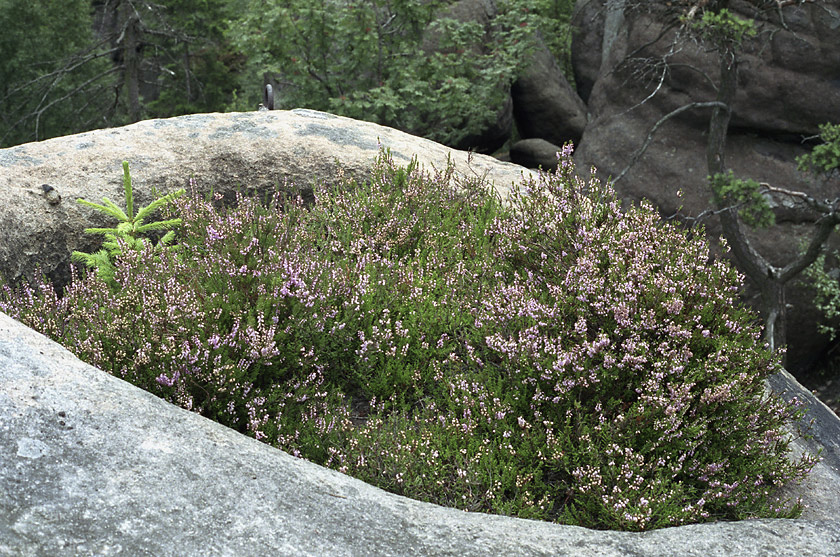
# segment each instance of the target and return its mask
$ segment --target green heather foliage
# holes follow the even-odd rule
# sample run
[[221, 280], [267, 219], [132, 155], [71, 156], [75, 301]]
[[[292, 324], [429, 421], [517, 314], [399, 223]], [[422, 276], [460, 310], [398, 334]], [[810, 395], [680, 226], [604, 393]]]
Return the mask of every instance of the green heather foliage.
[[708, 520], [798, 516], [799, 503], [774, 499], [776, 488], [803, 478], [816, 460], [811, 456], [788, 460], [789, 425], [802, 411], [767, 393], [763, 379], [780, 368], [776, 357], [761, 346], [753, 315], [738, 303], [739, 275], [725, 260], [711, 260], [705, 241], [662, 221], [648, 203], [623, 212], [610, 186], [576, 178], [567, 150], [556, 173], [523, 185], [505, 205], [483, 184], [455, 179], [451, 170], [426, 176], [413, 164], [401, 169], [384, 155], [369, 183], [340, 182], [318, 186], [313, 207], [280, 192], [265, 204], [241, 196], [236, 206], [223, 209], [195, 195], [177, 199], [179, 249], [156, 252], [149, 246], [121, 253], [113, 278], [120, 287], [114, 294], [94, 273], [76, 277], [61, 299], [46, 282], [18, 291], [3, 287], [0, 309], [74, 350], [81, 359], [162, 397], [293, 454], [336, 469], [398, 494], [463, 509], [620, 530], [644, 530]]

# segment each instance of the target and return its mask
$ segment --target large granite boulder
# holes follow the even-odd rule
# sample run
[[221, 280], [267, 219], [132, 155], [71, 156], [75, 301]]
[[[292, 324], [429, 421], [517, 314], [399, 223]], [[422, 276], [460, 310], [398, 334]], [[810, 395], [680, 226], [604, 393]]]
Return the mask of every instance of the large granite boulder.
[[522, 72], [512, 84], [513, 113], [519, 135], [524, 139], [538, 138], [561, 146], [569, 141], [578, 144], [587, 122], [586, 107], [575, 90], [568, 82], [554, 56], [539, 38], [535, 49]]
[[[840, 2], [836, 0], [821, 0], [814, 2], [791, 2], [781, 10], [765, 10], [756, 21], [757, 36], [745, 40], [739, 58], [740, 75], [738, 92], [734, 108], [732, 125], [777, 134], [815, 133], [818, 125], [840, 115], [840, 100], [837, 96], [840, 59]], [[594, 117], [607, 112], [615, 114], [640, 101], [635, 95], [642, 91], [649, 93], [658, 76], [656, 69], [645, 73], [649, 80], [629, 79], [628, 71], [639, 70], [640, 65], [618, 68], [628, 55], [638, 59], [658, 60], [668, 52], [670, 67], [665, 82], [669, 94], [657, 96], [651, 100], [655, 105], [676, 107], [688, 101], [706, 101], [714, 98], [718, 65], [716, 52], [687, 41], [672, 52], [667, 51], [674, 39], [673, 29], [669, 31], [659, 8], [650, 8], [635, 0], [577, 0], [573, 16], [576, 32], [573, 38], [573, 64], [578, 90]], [[739, 18], [750, 19], [756, 17], [755, 2], [733, 1], [732, 9]], [[675, 4], [672, 10], [685, 10]]]
[[[819, 124], [840, 118], [840, 0], [799, 3], [771, 11], [759, 22], [761, 33], [744, 44], [739, 66], [739, 87], [733, 112], [725, 161], [738, 177], [750, 178], [779, 187], [806, 192], [818, 199], [836, 199], [839, 182], [835, 180], [814, 180], [796, 171], [796, 157], [809, 151], [802, 139], [817, 134]], [[716, 81], [718, 73], [717, 55], [689, 41], [672, 50], [674, 32], [641, 3], [628, 0], [578, 0], [573, 18], [579, 33], [574, 37], [573, 60], [578, 90], [587, 103], [590, 119], [575, 155], [579, 168], [597, 167], [602, 176], [618, 177], [626, 169], [657, 121], [670, 112], [688, 103], [714, 100], [715, 93], [709, 78]], [[671, 119], [658, 130], [647, 150], [617, 183], [618, 193], [627, 200], [650, 199], [666, 215], [674, 215], [681, 207], [683, 215], [696, 216], [711, 206], [711, 196], [706, 183], [705, 141], [709, 112], [696, 108]], [[815, 291], [799, 280], [788, 289], [788, 366], [798, 374], [808, 370], [827, 345], [827, 338], [817, 332], [819, 317], [811, 304]], [[772, 264], [780, 267], [794, 259], [812, 230], [817, 214], [804, 219], [778, 213], [778, 226], [748, 233], [760, 253]], [[750, 3], [733, 2], [734, 10], [742, 17], [750, 17]], [[663, 73], [664, 66], [646, 67], [641, 63], [667, 58], [670, 68]], [[721, 233], [715, 219], [710, 217], [705, 224], [713, 237]]]
[[[840, 543], [837, 503], [840, 497], [840, 420], [787, 373], [779, 373], [768, 382], [775, 391], [806, 401], [815, 426], [812, 439], [794, 441], [794, 451], [822, 451], [822, 458], [805, 483], [782, 495], [802, 498], [807, 507], [802, 519], [746, 521], [687, 526], [639, 534], [599, 531], [453, 510], [392, 495], [353, 479], [290, 456], [174, 406], [82, 362], [58, 345], [0, 312], [0, 555], [152, 554], [157, 555], [546, 555], [569, 554], [626, 555], [820, 555]], [[488, 176], [503, 197], [511, 184], [530, 172], [520, 167], [457, 151], [383, 127], [311, 111], [194, 115], [71, 136], [0, 151], [0, 261], [3, 273], [13, 277], [34, 273], [37, 265], [60, 278], [72, 249], [88, 249], [83, 228], [101, 224], [98, 214], [72, 201], [76, 198], [122, 200], [120, 161], [133, 163], [137, 203], [146, 204], [152, 197], [151, 188], [168, 192], [191, 181], [198, 190], [230, 194], [240, 187], [262, 194], [293, 181], [303, 185], [344, 172], [365, 178], [382, 144], [399, 160], [407, 161], [415, 154], [424, 165], [442, 167], [450, 159], [459, 174]], [[55, 188], [45, 193], [41, 183]]]
[[824, 446], [823, 460], [799, 492], [810, 506], [802, 519], [724, 522], [664, 529], [645, 533], [601, 531], [449, 509], [396, 496], [339, 473], [296, 458], [170, 404], [82, 362], [56, 343], [0, 313], [0, 555], [127, 555], [185, 556], [232, 555], [425, 555], [474, 555], [725, 556], [736, 555], [801, 556], [835, 554], [840, 546], [840, 524], [836, 502], [840, 498], [839, 419], [820, 415], [813, 447]]
[[[212, 190], [231, 198], [238, 189], [264, 196], [278, 187], [310, 187], [314, 181], [335, 179], [339, 172], [365, 180], [382, 146], [399, 162], [406, 163], [414, 156], [428, 169], [445, 169], [449, 160], [461, 176], [487, 176], [503, 195], [531, 171], [482, 155], [459, 151], [390, 128], [309, 110], [193, 115], [161, 120], [150, 120], [120, 128], [98, 130], [0, 150], [0, 273], [10, 281], [23, 276], [31, 280], [40, 268], [55, 284], [64, 285], [69, 279], [69, 256], [75, 250], [90, 252], [101, 240], [83, 231], [90, 226], [112, 226], [105, 216], [76, 202], [80, 197], [100, 204], [104, 196], [123, 205], [122, 160], [130, 162], [137, 207], [144, 206], [153, 199], [153, 189], [165, 193], [185, 186], [207, 194]], [[47, 196], [42, 185], [52, 188]]]

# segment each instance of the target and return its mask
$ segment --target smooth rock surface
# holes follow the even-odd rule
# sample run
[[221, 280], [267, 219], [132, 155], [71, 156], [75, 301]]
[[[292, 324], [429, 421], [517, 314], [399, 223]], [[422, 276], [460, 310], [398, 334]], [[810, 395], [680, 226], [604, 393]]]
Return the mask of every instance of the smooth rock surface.
[[558, 153], [563, 148], [540, 138], [531, 138], [518, 141], [511, 146], [509, 154], [511, 161], [517, 164], [527, 167], [536, 169], [540, 168], [546, 171], [551, 171], [556, 169], [558, 164]]
[[[450, 160], [460, 176], [483, 176], [492, 182], [504, 197], [512, 185], [531, 173], [521, 167], [483, 155], [454, 150], [434, 142], [379, 125], [308, 110], [190, 115], [142, 122], [119, 128], [103, 129], [0, 150], [0, 273], [10, 281], [22, 276], [33, 278], [39, 267], [56, 285], [69, 282], [69, 258], [73, 250], [89, 252], [97, 247], [101, 239], [83, 232], [88, 227], [114, 225], [97, 211], [76, 202], [79, 197], [99, 204], [105, 196], [124, 208], [121, 161], [130, 161], [136, 208], [153, 201], [152, 189], [165, 193], [187, 186], [205, 194], [212, 190], [231, 199], [238, 188], [264, 197], [279, 187], [310, 187], [314, 181], [335, 179], [341, 171], [360, 180], [367, 178], [381, 147], [389, 149], [396, 162], [406, 165], [414, 155], [427, 170], [444, 170]], [[42, 183], [51, 186], [62, 200], [54, 204], [44, 194]]]
[[[828, 494], [834, 505], [830, 517], [809, 510], [808, 518], [797, 520], [762, 520], [695, 525], [638, 533], [603, 531], [459, 511], [396, 496], [340, 474], [293, 457], [170, 404], [82, 362], [58, 345], [0, 312], [0, 556], [128, 555], [183, 556], [248, 555], [518, 556], [545, 555], [654, 556], [786, 556], [837, 555], [840, 551], [840, 524], [837, 520], [836, 491]], [[825, 486], [837, 490], [837, 470], [829, 470], [813, 496], [821, 497]]]

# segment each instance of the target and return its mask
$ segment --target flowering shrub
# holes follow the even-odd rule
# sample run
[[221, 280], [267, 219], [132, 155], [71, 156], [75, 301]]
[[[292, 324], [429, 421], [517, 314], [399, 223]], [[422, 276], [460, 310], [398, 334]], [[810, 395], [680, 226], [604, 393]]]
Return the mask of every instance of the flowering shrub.
[[752, 315], [737, 303], [738, 275], [726, 261], [712, 261], [704, 241], [660, 220], [649, 204], [622, 210], [609, 186], [576, 178], [567, 151], [556, 173], [523, 185], [505, 205], [482, 184], [455, 180], [450, 171], [426, 176], [413, 165], [399, 169], [384, 155], [369, 184], [319, 185], [313, 207], [279, 193], [265, 205], [242, 196], [235, 207], [220, 210], [195, 195], [177, 200], [179, 250], [124, 250], [113, 276], [119, 287], [113, 294], [94, 273], [75, 277], [61, 299], [47, 283], [17, 291], [4, 287], [0, 309], [73, 349], [80, 358], [164, 398], [287, 451], [400, 494], [458, 508], [612, 529], [642, 530], [708, 520], [796, 516], [799, 502], [775, 500], [775, 489], [805, 476], [815, 459], [789, 460], [786, 428], [801, 412], [765, 390], [763, 379], [779, 367], [776, 358], [761, 346]]

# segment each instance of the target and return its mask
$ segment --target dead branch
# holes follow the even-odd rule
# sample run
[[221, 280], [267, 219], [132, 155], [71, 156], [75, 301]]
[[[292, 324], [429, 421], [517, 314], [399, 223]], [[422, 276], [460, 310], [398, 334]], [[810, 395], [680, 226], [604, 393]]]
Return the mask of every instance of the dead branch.
[[717, 108], [728, 109], [727, 105], [719, 101], [709, 101], [707, 102], [696, 102], [688, 104], [678, 108], [667, 114], [658, 120], [648, 133], [641, 147], [633, 154], [629, 163], [613, 181], [613, 183], [618, 183], [625, 174], [637, 163], [639, 159], [645, 152], [651, 143], [656, 132], [662, 125], [670, 119], [688, 110], [698, 108]]

